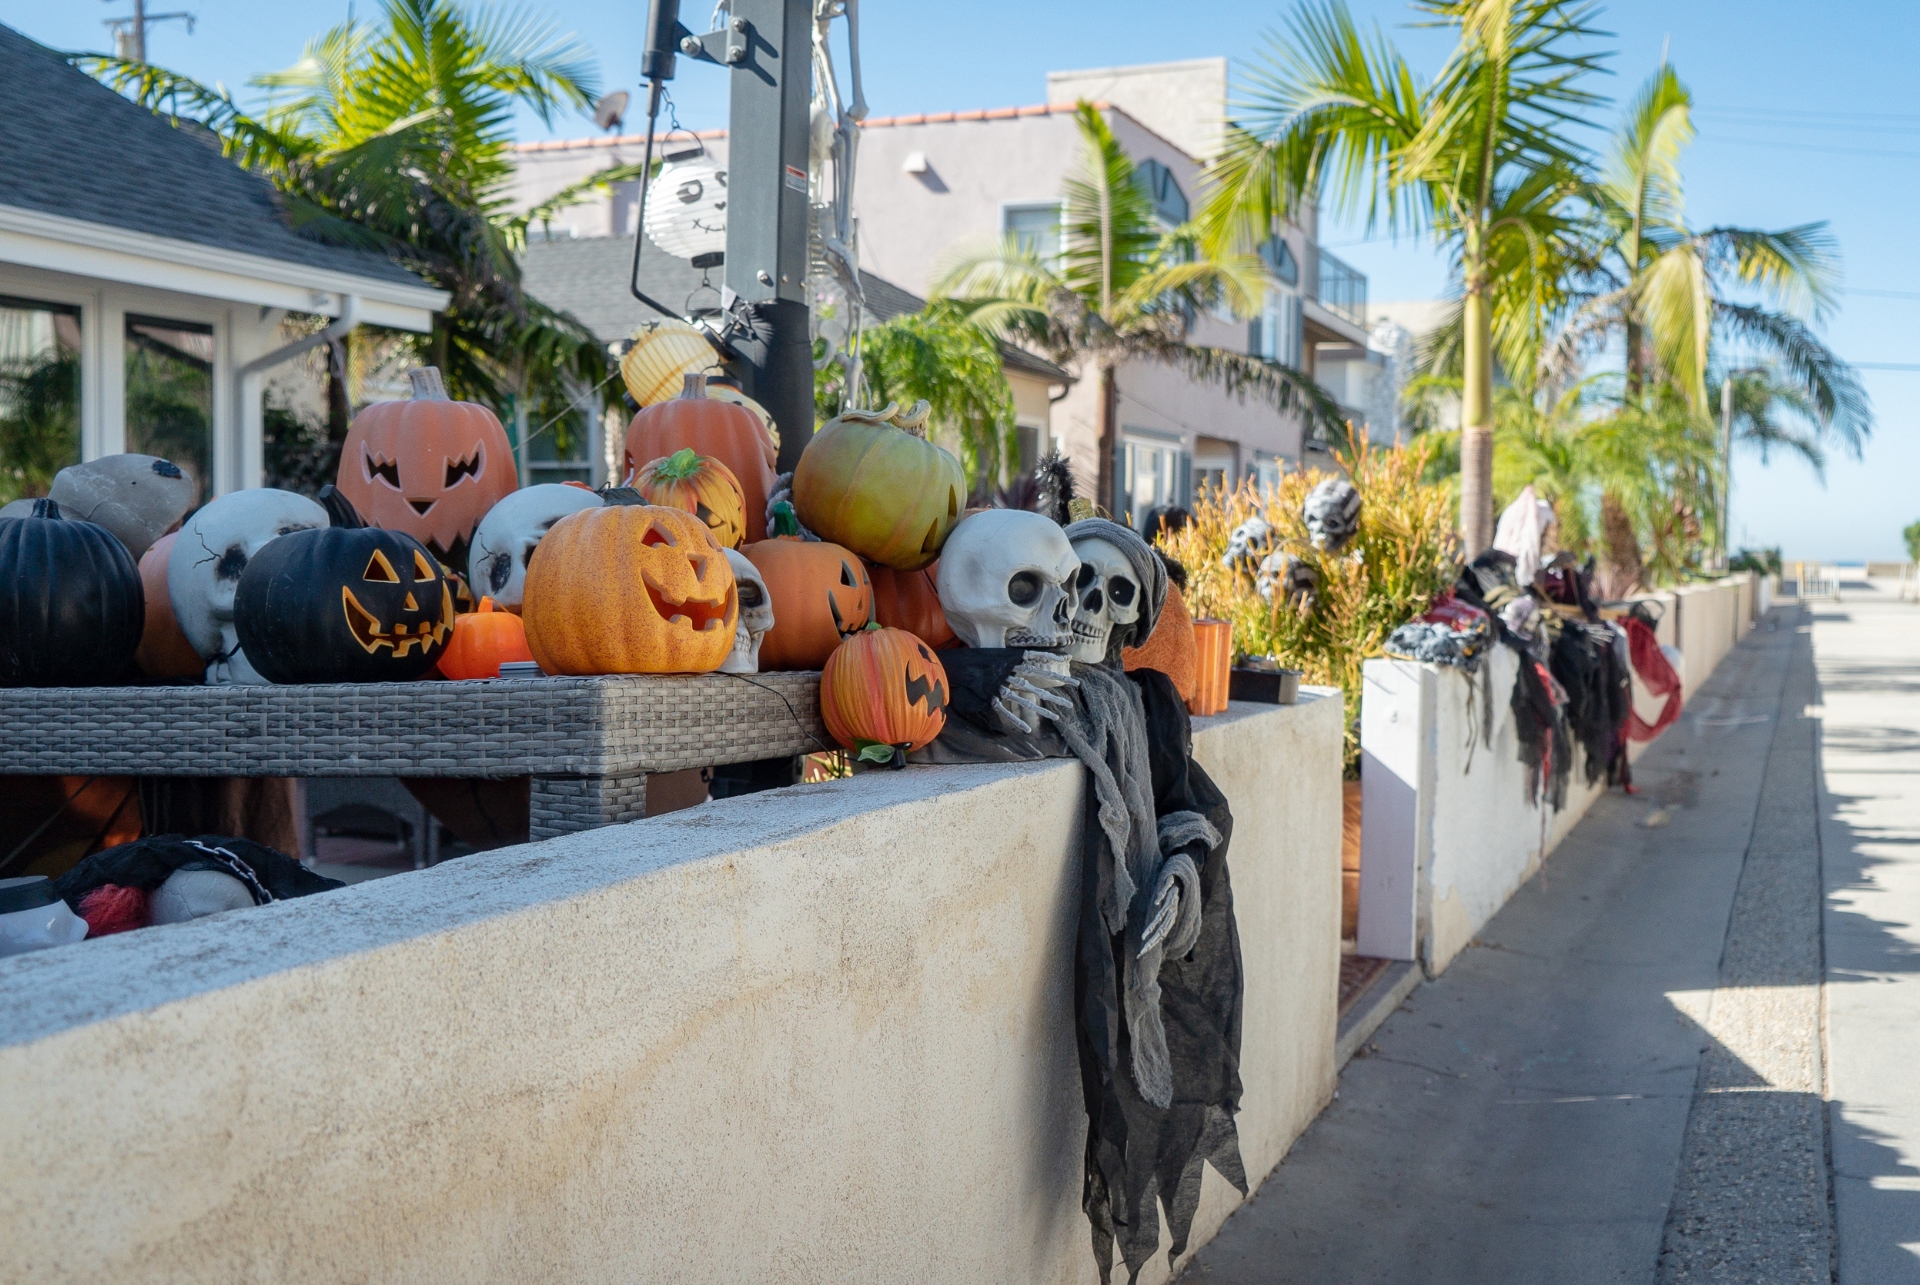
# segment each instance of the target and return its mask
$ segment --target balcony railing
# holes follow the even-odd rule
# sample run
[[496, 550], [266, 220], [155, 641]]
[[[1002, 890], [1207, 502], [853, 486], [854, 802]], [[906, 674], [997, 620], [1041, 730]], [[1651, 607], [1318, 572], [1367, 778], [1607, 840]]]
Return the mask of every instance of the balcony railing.
[[1368, 279], [1365, 275], [1328, 252], [1316, 248], [1317, 260], [1317, 298], [1320, 303], [1361, 327], [1366, 326], [1366, 314]]

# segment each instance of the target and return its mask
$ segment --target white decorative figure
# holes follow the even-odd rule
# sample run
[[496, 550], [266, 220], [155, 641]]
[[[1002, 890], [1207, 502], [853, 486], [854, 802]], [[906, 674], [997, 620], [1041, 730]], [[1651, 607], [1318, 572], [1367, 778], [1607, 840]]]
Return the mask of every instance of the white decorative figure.
[[150, 902], [150, 922], [155, 925], [183, 922], [228, 910], [253, 907], [256, 903], [249, 889], [239, 878], [220, 870], [204, 869], [180, 869], [175, 871], [153, 892]]
[[240, 649], [234, 622], [234, 599], [238, 581], [250, 558], [274, 538], [292, 531], [328, 527], [327, 511], [311, 499], [281, 489], [259, 488], [229, 493], [210, 502], [189, 519], [171, 548], [167, 571], [168, 593], [177, 622], [190, 643], [208, 663], [206, 681], [210, 684], [266, 684]]
[[1071, 660], [1086, 664], [1103, 664], [1109, 657], [1109, 644], [1116, 629], [1129, 629], [1139, 620], [1145, 593], [1124, 553], [1104, 539], [1086, 537], [1074, 541], [1071, 546], [1080, 563], [1075, 583], [1076, 600], [1071, 623]]
[[770, 591], [759, 569], [736, 549], [724, 549], [725, 554], [734, 574], [739, 610], [733, 650], [719, 668], [719, 672], [745, 674], [758, 673], [758, 655], [764, 635], [773, 627], [775, 621]]
[[971, 647], [1060, 650], [1069, 646], [1073, 601], [1071, 589], [1080, 561], [1060, 525], [1039, 514], [1015, 509], [992, 509], [969, 516], [954, 527], [941, 551], [937, 587], [942, 606], [957, 636]]
[[482, 596], [491, 597], [498, 608], [517, 611], [522, 605], [527, 564], [541, 539], [557, 520], [584, 509], [600, 507], [603, 500], [592, 491], [557, 483], [533, 485], [510, 493], [495, 504], [480, 521], [473, 537], [468, 564], [469, 586], [476, 599]]
[[182, 519], [196, 498], [196, 483], [171, 461], [147, 455], [129, 453], [102, 457], [59, 470], [47, 494], [60, 506], [63, 517], [93, 522], [106, 528], [124, 543], [136, 561], [150, 546]]

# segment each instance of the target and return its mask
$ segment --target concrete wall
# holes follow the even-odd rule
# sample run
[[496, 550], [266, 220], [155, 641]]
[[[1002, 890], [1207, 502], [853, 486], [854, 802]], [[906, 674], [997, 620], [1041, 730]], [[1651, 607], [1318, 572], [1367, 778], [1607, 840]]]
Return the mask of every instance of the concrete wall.
[[[1385, 659], [1365, 663], [1362, 702], [1362, 835], [1358, 952], [1383, 958], [1419, 960], [1430, 974], [1441, 972], [1562, 840], [1606, 787], [1604, 776], [1591, 787], [1585, 781], [1584, 755], [1577, 746], [1565, 807], [1556, 813], [1543, 800], [1530, 806], [1509, 700], [1520, 660], [1509, 648], [1496, 646], [1477, 677], [1432, 664]], [[1664, 612], [1656, 634], [1682, 652], [1683, 691], [1690, 697], [1751, 626], [1757, 609], [1755, 579], [1749, 575], [1650, 596]], [[1659, 705], [1640, 693], [1641, 713], [1651, 720]]]
[[[40, 1281], [819, 1281], [1090, 1282], [1096, 1279], [1080, 1199], [1084, 1127], [1071, 1014], [1082, 769], [1058, 764], [912, 769], [716, 803], [666, 817], [477, 856], [312, 898], [0, 961], [0, 1276]], [[1246, 973], [1241, 1139], [1249, 1174], [1266, 1174], [1331, 1095], [1337, 982], [1340, 700], [1315, 691], [1294, 708], [1243, 706], [1196, 724], [1196, 755], [1229, 794], [1236, 819], [1231, 865]], [[1193, 1245], [1205, 1243], [1239, 1197], [1209, 1172]]]

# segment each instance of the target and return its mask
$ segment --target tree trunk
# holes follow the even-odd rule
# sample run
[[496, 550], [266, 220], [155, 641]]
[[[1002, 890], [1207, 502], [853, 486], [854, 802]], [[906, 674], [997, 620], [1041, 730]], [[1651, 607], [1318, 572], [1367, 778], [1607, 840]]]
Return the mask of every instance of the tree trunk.
[[1631, 520], [1620, 500], [1610, 491], [1602, 495], [1601, 520], [1604, 561], [1605, 596], [1614, 599], [1622, 598], [1638, 589], [1643, 572], [1640, 549]]
[[346, 345], [348, 339], [344, 337], [326, 345], [328, 356], [327, 400], [327, 440], [335, 445], [344, 442], [350, 427], [352, 412], [348, 386], [347, 354]]
[[1491, 545], [1494, 529], [1493, 488], [1491, 308], [1484, 279], [1476, 280], [1470, 275], [1464, 310], [1464, 371], [1462, 409], [1460, 530], [1466, 556], [1470, 559]]
[[1090, 497], [1094, 503], [1120, 520], [1121, 510], [1116, 492], [1117, 482], [1114, 470], [1118, 436], [1118, 394], [1116, 373], [1112, 365], [1103, 362], [1098, 365], [1100, 396], [1100, 423], [1095, 495]]
[[1646, 361], [1644, 328], [1636, 321], [1629, 319], [1626, 326], [1625, 338], [1626, 390], [1628, 400], [1637, 405], [1644, 387], [1646, 371]]

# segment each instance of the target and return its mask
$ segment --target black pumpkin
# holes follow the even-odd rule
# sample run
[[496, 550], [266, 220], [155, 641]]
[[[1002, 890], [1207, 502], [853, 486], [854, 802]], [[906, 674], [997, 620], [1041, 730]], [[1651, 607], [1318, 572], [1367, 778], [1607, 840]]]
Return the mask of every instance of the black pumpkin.
[[346, 499], [329, 485], [319, 497], [334, 522], [329, 528], [294, 532], [271, 541], [249, 561], [235, 593], [235, 625], [243, 651], [261, 675], [276, 683], [390, 682], [415, 680], [431, 669], [450, 639], [455, 613], [451, 579], [423, 543], [404, 533], [364, 526]]
[[137, 566], [121, 541], [100, 524], [63, 518], [55, 501], [38, 500], [29, 516], [0, 521], [0, 685], [45, 687], [95, 685], [121, 681], [129, 671], [144, 627], [145, 597]]

